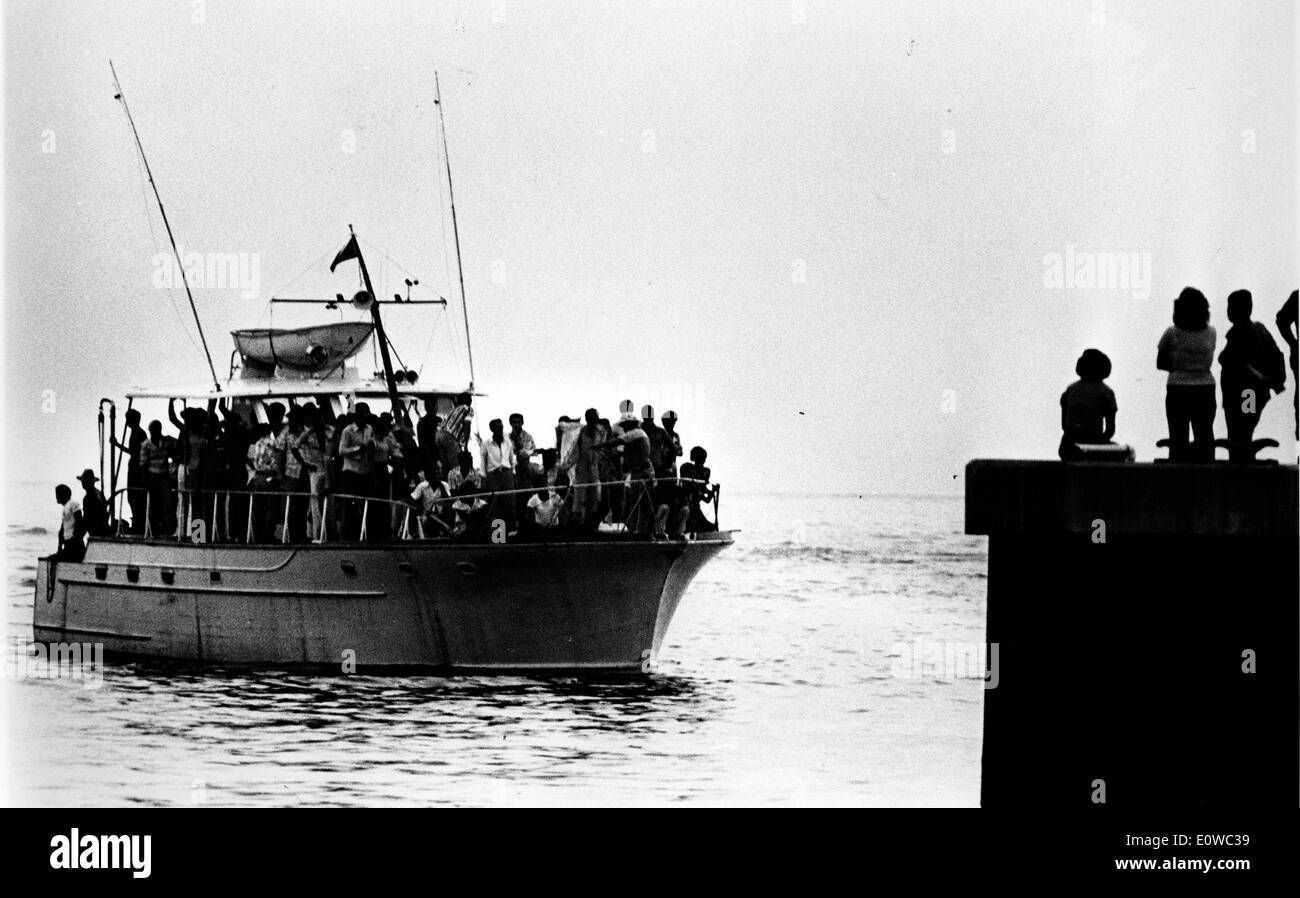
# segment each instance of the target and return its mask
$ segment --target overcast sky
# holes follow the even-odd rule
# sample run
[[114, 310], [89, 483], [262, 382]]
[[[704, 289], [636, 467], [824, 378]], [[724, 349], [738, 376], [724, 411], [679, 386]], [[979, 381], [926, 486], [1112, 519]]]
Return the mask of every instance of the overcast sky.
[[[245, 254], [258, 283], [194, 291], [218, 371], [230, 365], [230, 329], [267, 323], [270, 295], [325, 296], [357, 289], [354, 265], [331, 277], [326, 265], [355, 225], [383, 296], [410, 274], [438, 295], [457, 297], [433, 94], [435, 68], [441, 72], [477, 377], [485, 417], [523, 411], [534, 434], [592, 404], [612, 418], [622, 397], [677, 409], [685, 442], [708, 446], [716, 478], [733, 487], [915, 493], [957, 492], [970, 457], [1056, 457], [1060, 395], [1083, 348], [1097, 346], [1113, 358], [1119, 438], [1148, 460], [1164, 430], [1164, 377], [1153, 365], [1175, 294], [1190, 283], [1210, 296], [1221, 349], [1227, 293], [1247, 287], [1267, 324], [1296, 283], [1295, 14], [1291, 3], [1088, 2], [774, 3], [275, 3], [173, 0], [153, 3], [12, 2], [5, 11], [5, 201], [6, 446], [10, 479], [66, 482], [96, 459], [94, 404], [133, 385], [202, 381], [207, 375], [182, 290], [157, 289], [154, 255], [169, 250], [107, 68], [114, 59], [178, 241], [186, 252]], [[389, 314], [398, 353], [430, 383], [467, 380], [457, 304]], [[1051, 282], [1052, 253], [1081, 267], [1086, 253], [1125, 254], [1137, 275], [1114, 288]], [[1259, 433], [1283, 440], [1280, 457], [1295, 459], [1289, 393], [1267, 408]], [[278, 307], [275, 325], [318, 321], [324, 310]]]

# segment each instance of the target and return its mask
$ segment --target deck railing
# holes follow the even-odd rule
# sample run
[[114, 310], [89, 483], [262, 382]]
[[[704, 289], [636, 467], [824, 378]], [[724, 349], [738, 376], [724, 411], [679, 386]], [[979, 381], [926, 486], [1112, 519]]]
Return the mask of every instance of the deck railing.
[[[411, 500], [333, 492], [212, 489], [167, 489], [169, 507], [158, 517], [172, 533], [154, 533], [154, 492], [144, 487], [121, 487], [110, 496], [109, 507], [115, 510], [111, 530], [116, 537], [242, 544], [352, 542], [399, 541], [462, 538], [481, 541], [502, 515], [499, 504], [546, 489], [560, 494], [566, 503], [582, 502], [582, 490], [619, 488], [621, 510], [611, 508], [615, 534], [649, 534], [662, 505], [687, 516], [687, 528], [697, 506], [713, 505], [713, 521], [704, 520], [706, 533], [717, 529], [721, 485], [692, 479], [677, 477], [571, 483], [566, 485], [495, 490], [437, 497], [429, 501], [437, 511], [427, 514]], [[126, 529], [123, 514], [130, 493], [144, 494], [143, 520]], [[540, 528], [522, 528], [542, 537], [561, 531], [559, 527]], [[588, 523], [581, 530], [596, 532], [599, 526]], [[470, 509], [446, 508], [470, 501]], [[659, 492], [667, 486], [676, 491], [671, 497]], [[472, 520], [478, 525], [472, 534], [468, 529]], [[320, 502], [319, 512], [312, 511], [314, 502]], [[168, 526], [174, 514], [177, 527]], [[269, 524], [273, 538], [266, 539]]]

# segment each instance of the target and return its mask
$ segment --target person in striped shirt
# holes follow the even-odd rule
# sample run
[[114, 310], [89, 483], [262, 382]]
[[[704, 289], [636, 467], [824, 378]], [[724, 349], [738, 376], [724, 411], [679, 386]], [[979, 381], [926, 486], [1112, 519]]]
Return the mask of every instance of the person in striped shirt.
[[468, 393], [462, 393], [457, 396], [455, 408], [449, 413], [443, 426], [456, 440], [462, 448], [467, 447], [471, 428], [471, 421], [473, 417], [472, 402], [472, 396]]

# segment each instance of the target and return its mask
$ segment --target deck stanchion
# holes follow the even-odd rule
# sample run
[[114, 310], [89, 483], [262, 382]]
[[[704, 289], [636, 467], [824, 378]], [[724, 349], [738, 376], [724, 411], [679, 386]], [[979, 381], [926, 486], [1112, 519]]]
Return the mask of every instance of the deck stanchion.
[[248, 492], [248, 510], [246, 536], [246, 543], [250, 544], [253, 543], [253, 522], [254, 500], [254, 493]]
[[292, 493], [286, 493], [284, 500], [284, 511], [282, 529], [282, 543], [287, 544], [289, 541], [289, 528], [290, 512]]
[[322, 510], [319, 523], [319, 532], [316, 538], [319, 543], [323, 544], [327, 541], [329, 504], [330, 495], [326, 494], [323, 499], [322, 504]]
[[151, 517], [151, 493], [146, 492], [146, 511], [143, 532], [146, 539], [152, 538]]
[[359, 535], [359, 541], [365, 542], [367, 538], [367, 532], [368, 514], [369, 500], [367, 497], [363, 502], [362, 516]]

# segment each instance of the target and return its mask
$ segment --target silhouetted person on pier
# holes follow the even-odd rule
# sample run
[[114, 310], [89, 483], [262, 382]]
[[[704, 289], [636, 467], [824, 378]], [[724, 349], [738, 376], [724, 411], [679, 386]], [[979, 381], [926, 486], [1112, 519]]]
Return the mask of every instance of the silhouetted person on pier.
[[1103, 381], [1110, 376], [1112, 368], [1109, 358], [1099, 350], [1090, 348], [1085, 350], [1077, 361], [1075, 371], [1079, 379], [1068, 386], [1060, 398], [1061, 410], [1061, 423], [1063, 434], [1058, 453], [1062, 460], [1076, 460], [1082, 455], [1077, 448], [1077, 444], [1101, 444], [1111, 442], [1115, 432], [1117, 407], [1115, 394]]
[[1229, 450], [1229, 459], [1235, 461], [1252, 461], [1254, 455], [1248, 448], [1271, 391], [1282, 392], [1285, 388], [1285, 360], [1265, 325], [1251, 320], [1253, 304], [1250, 291], [1238, 290], [1228, 296], [1228, 317], [1232, 324], [1225, 335], [1225, 348], [1219, 356], [1223, 404], [1229, 440], [1234, 444]]
[[1278, 328], [1289, 348], [1289, 361], [1293, 382], [1293, 402], [1295, 418], [1296, 437], [1300, 439], [1300, 374], [1298, 374], [1297, 363], [1300, 356], [1300, 308], [1298, 310], [1300, 291], [1293, 291], [1277, 314], [1275, 321]]
[[142, 534], [144, 530], [146, 504], [144, 474], [140, 461], [140, 449], [147, 438], [145, 431], [140, 425], [141, 415], [137, 409], [128, 409], [125, 416], [125, 444], [114, 437], [112, 444], [127, 456], [127, 500], [131, 515], [131, 524], [129, 532], [133, 534]]
[[80, 504], [73, 498], [71, 489], [66, 484], [58, 484], [55, 491], [56, 501], [61, 507], [61, 520], [56, 555], [60, 560], [81, 561], [85, 553], [84, 537], [85, 529], [83, 512]]
[[[1170, 445], [1170, 461], [1212, 461], [1214, 456], [1213, 427], [1216, 410], [1215, 381], [1210, 371], [1217, 337], [1215, 329], [1209, 325], [1210, 314], [1208, 300], [1198, 289], [1186, 287], [1174, 302], [1173, 323], [1162, 336], [1158, 346], [1157, 369], [1169, 372], [1166, 399], [1166, 408]], [[1188, 443], [1188, 426], [1192, 431], [1192, 444]]]

